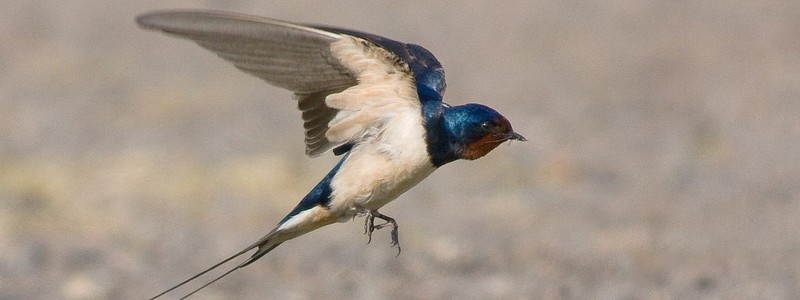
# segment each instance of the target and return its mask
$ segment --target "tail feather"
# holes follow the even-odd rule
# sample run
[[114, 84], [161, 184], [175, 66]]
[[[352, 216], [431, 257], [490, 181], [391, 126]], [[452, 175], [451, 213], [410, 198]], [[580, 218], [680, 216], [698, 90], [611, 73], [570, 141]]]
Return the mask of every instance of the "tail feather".
[[197, 292], [201, 290], [226, 276], [242, 267], [241, 265], [240, 265], [233, 268], [232, 268], [221, 275], [208, 282], [203, 285], [180, 298], [178, 299], [182, 300], [187, 298], [191, 296]]
[[[179, 299], [181, 300], [185, 299], [208, 286], [225, 277], [235, 271], [246, 266], [262, 257], [281, 244], [281, 242], [275, 244], [269, 245], [269, 240], [264, 240], [262, 245], [258, 246], [258, 250], [249, 258], [245, 261], [213, 279], [182, 297]], [[201, 273], [171, 289], [171, 290], [189, 281], [230, 260], [254, 248], [254, 246], [250, 246], [244, 250], [210, 268], [202, 273]]]
[[258, 248], [252, 256], [233, 268], [229, 270], [207, 283], [187, 294], [184, 298], [189, 296], [228, 275], [238, 269], [246, 266], [259, 259], [284, 242], [302, 235], [326, 225], [333, 223], [336, 219], [329, 214], [326, 208], [318, 205], [294, 215], [291, 214], [274, 229], [254, 243], [233, 255], [225, 259], [195, 275], [175, 285], [148, 300], [153, 300], [162, 296], [196, 279], [230, 261], [253, 249]]
[[234, 271], [252, 263], [272, 250], [283, 242], [271, 243], [274, 240], [270, 238], [274, 232], [271, 232], [256, 242], [233, 255], [204, 270], [185, 280], [177, 284], [149, 299], [150, 300], [154, 300], [196, 279], [230, 261], [257, 247], [259, 249], [249, 258], [240, 264], [217, 277], [211, 281], [194, 290], [179, 299], [184, 299], [199, 291], [213, 283], [228, 275]]
[[259, 246], [257, 251], [249, 258], [236, 267], [240, 268], [248, 265], [262, 257], [281, 244], [283, 243], [281, 242], [280, 242], [267, 247], [266, 245], [263, 246]]

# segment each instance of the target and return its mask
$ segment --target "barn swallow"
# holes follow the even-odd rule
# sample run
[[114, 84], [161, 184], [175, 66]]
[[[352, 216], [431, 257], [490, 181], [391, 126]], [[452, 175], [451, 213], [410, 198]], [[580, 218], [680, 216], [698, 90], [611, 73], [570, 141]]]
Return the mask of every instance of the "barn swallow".
[[[302, 116], [305, 133], [306, 154], [313, 158], [329, 152], [342, 158], [333, 168], [269, 233], [239, 252], [152, 298], [157, 298], [256, 248], [250, 257], [223, 274], [188, 294], [185, 298], [236, 270], [250, 264], [285, 242], [327, 225], [365, 215], [365, 233], [370, 239], [374, 230], [391, 227], [391, 245], [400, 250], [397, 222], [391, 217], [381, 214], [378, 210], [417, 184], [439, 167], [459, 159], [474, 160], [484, 156], [501, 144], [509, 140], [526, 141], [524, 137], [513, 130], [509, 121], [495, 110], [480, 104], [448, 105], [442, 101], [446, 86], [444, 71], [439, 61], [425, 48], [358, 31], [325, 26], [296, 24], [267, 18], [223, 12], [178, 10], [152, 12], [137, 17], [136, 21], [141, 27], [192, 40], [240, 69], [273, 85], [293, 92]], [[382, 224], [375, 224], [375, 218], [383, 220]]]

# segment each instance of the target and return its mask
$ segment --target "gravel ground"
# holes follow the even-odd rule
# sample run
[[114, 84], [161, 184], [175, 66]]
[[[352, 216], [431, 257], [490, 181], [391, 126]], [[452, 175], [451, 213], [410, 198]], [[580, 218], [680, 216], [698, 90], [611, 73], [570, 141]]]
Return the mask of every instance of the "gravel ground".
[[260, 82], [189, 42], [138, 29], [132, 19], [141, 12], [162, 8], [210, 8], [353, 28], [424, 45], [442, 61], [448, 73], [448, 103], [483, 102], [504, 113], [530, 141], [503, 146], [481, 160], [449, 164], [381, 211], [399, 220], [404, 253], [396, 258], [386, 232], [378, 232], [367, 246], [360, 220], [328, 227], [281, 246], [265, 258], [201, 292], [198, 299], [800, 299], [800, 83], [800, 1], [544, 1], [397, 3], [282, 1], [237, 1], [197, 3], [182, 1], [29, 1], [0, 3], [0, 131], [0, 299], [143, 299], [237, 251], [268, 231], [335, 164], [335, 157], [312, 159], [304, 157], [301, 122], [288, 93]]

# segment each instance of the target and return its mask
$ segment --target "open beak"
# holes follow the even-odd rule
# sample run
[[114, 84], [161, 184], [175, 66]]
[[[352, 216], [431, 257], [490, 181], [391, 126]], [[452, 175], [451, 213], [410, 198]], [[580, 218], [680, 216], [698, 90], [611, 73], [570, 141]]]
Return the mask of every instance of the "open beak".
[[512, 131], [512, 132], [507, 133], [505, 137], [508, 140], [517, 140], [523, 142], [527, 141], [527, 139], [523, 136], [517, 133]]

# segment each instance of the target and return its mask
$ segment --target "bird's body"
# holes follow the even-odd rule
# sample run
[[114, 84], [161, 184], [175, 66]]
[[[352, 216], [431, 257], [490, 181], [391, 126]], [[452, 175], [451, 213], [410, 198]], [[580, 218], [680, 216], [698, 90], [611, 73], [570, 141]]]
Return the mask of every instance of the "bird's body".
[[[371, 236], [373, 230], [392, 225], [392, 244], [399, 247], [395, 220], [379, 213], [379, 209], [417, 184], [442, 165], [458, 159], [477, 159], [507, 140], [524, 140], [499, 113], [483, 105], [469, 104], [451, 107], [441, 101], [445, 87], [444, 72], [438, 60], [421, 46], [403, 43], [377, 36], [345, 29], [310, 25], [306, 26], [264, 18], [210, 11], [167, 11], [147, 14], [136, 18], [140, 25], [193, 40], [203, 47], [213, 51], [242, 70], [295, 93], [305, 126], [306, 153], [313, 157], [331, 151], [343, 158], [272, 231], [243, 250], [191, 278], [156, 296], [160, 296], [253, 249], [258, 248], [251, 257], [209, 283], [253, 262], [284, 242], [329, 224], [346, 221], [358, 215], [366, 215], [365, 231]], [[374, 218], [384, 219], [387, 223], [374, 225]]]

